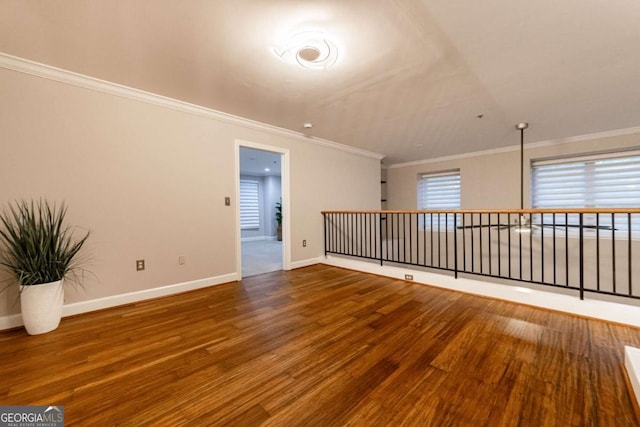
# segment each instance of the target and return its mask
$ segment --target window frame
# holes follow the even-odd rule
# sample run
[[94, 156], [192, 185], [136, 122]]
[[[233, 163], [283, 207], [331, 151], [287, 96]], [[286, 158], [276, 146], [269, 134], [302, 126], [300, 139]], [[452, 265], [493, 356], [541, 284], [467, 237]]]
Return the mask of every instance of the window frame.
[[[448, 170], [419, 173], [417, 177], [417, 184], [416, 188], [417, 200], [417, 209], [420, 211], [452, 211], [461, 209], [461, 196], [462, 182], [460, 169], [452, 169]], [[426, 182], [432, 179], [444, 178], [451, 177], [457, 178], [457, 202], [456, 206], [438, 207], [431, 207], [422, 205], [424, 198], [423, 193], [428, 190], [422, 186], [427, 184]], [[460, 215], [457, 219], [457, 223], [454, 223], [454, 215], [447, 215], [441, 214], [439, 219], [434, 219], [434, 221], [423, 221], [423, 216], [419, 215], [419, 230], [435, 230], [446, 231], [453, 230], [456, 226], [460, 224]], [[441, 204], [451, 203], [449, 199], [444, 200], [437, 200], [436, 203]], [[447, 185], [451, 185], [455, 183], [446, 183], [446, 181], [442, 181]]]
[[[634, 162], [640, 163], [640, 149], [592, 154], [579, 154], [561, 157], [531, 160], [530, 191], [530, 201], [533, 209], [546, 209], [557, 208], [561, 209], [582, 208], [634, 208], [639, 206], [633, 204], [634, 197], [627, 196], [630, 202], [619, 204], [597, 204], [598, 199], [606, 201], [606, 196], [599, 195], [596, 191], [589, 191], [597, 181], [601, 188], [612, 184], [606, 181], [622, 181], [617, 185], [629, 185], [620, 177], [612, 176], [611, 170], [605, 171], [608, 167], [615, 168], [615, 161], [623, 161], [628, 158], [632, 167]], [[563, 189], [580, 188], [571, 195], [576, 199], [582, 198], [584, 203], [559, 206], [543, 202], [545, 197], [553, 198], [549, 194], [555, 191], [559, 192]], [[615, 238], [627, 240], [629, 230], [625, 220], [620, 219], [622, 214], [615, 215]], [[567, 183], [564, 187], [553, 188], [554, 184], [548, 174], [553, 174], [552, 166], [564, 166], [565, 174], [560, 168], [556, 175], [564, 180], [558, 182]], [[601, 238], [611, 238], [614, 234], [608, 230], [600, 230], [598, 234], [594, 229], [584, 229], [585, 237], [595, 237], [596, 233]], [[636, 219], [632, 224], [631, 234], [634, 241], [640, 239], [640, 222]], [[596, 225], [596, 214], [584, 214], [583, 219], [585, 225]], [[547, 183], [542, 183], [543, 189], [546, 184], [548, 194], [540, 195], [539, 191], [541, 184], [539, 179], [545, 180], [544, 176], [540, 178], [541, 168], [546, 176]], [[611, 215], [600, 215], [599, 225], [610, 225]], [[568, 223], [578, 223], [577, 214], [570, 214]], [[579, 230], [574, 228], [569, 230], [568, 236], [579, 236]], [[581, 178], [581, 182], [567, 181], [567, 177], [572, 175]], [[560, 226], [555, 232], [564, 235], [564, 229]], [[552, 233], [549, 229], [543, 228], [546, 234]], [[611, 190], [600, 190], [603, 195]], [[632, 194], [639, 190], [628, 190]], [[579, 163], [584, 163], [584, 167], [580, 168]], [[633, 185], [640, 185], [640, 177], [638, 183]], [[545, 218], [551, 214], [545, 214]]]
[[[261, 197], [260, 181], [245, 179], [240, 179], [240, 186], [239, 190], [240, 198], [239, 202], [240, 204], [240, 226], [241, 230], [259, 230], [261, 227], [262, 210], [260, 197]], [[251, 215], [250, 223], [246, 218], [243, 218], [243, 212], [246, 216], [246, 206], [243, 210], [243, 203], [247, 203], [247, 199], [243, 199], [243, 186], [246, 188], [249, 184], [255, 187], [255, 207], [257, 214], [257, 218], [254, 218], [256, 215]], [[252, 200], [248, 202], [254, 202]]]

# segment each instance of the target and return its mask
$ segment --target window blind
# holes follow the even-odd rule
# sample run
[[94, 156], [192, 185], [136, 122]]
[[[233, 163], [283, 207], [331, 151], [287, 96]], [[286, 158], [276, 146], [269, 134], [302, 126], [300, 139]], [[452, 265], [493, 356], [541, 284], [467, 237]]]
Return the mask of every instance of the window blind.
[[[532, 166], [532, 208], [538, 208], [637, 208], [640, 204], [640, 152], [604, 155], [545, 161], [533, 161]], [[614, 220], [616, 230], [629, 230], [626, 215], [617, 215], [612, 222], [611, 215], [600, 215], [599, 224], [609, 226]], [[632, 225], [634, 234], [640, 231], [640, 223]], [[592, 226], [596, 218], [589, 215], [589, 222]], [[576, 222], [578, 217], [572, 215], [571, 221]]]
[[260, 227], [260, 214], [259, 191], [259, 183], [255, 181], [241, 180], [240, 183], [240, 221], [241, 229], [255, 229]]
[[[419, 178], [417, 192], [418, 210], [453, 210], [460, 209], [460, 194], [461, 182], [459, 170], [428, 174], [422, 174]], [[440, 215], [440, 226], [445, 226], [450, 228], [454, 226], [454, 219], [453, 215], [449, 215], [446, 221], [444, 215]], [[427, 221], [427, 228], [431, 226], [430, 221]], [[435, 217], [433, 227], [437, 225]]]

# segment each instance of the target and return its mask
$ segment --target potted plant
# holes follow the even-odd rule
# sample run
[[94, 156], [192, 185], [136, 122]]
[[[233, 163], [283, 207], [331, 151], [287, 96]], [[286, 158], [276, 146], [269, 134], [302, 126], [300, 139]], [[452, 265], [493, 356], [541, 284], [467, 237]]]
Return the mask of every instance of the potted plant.
[[276, 212], [275, 213], [275, 217], [277, 224], [277, 241], [282, 241], [282, 204], [281, 199], [280, 201], [276, 203], [275, 208]]
[[63, 279], [73, 281], [77, 278], [75, 274], [79, 268], [77, 255], [89, 236], [89, 232], [78, 239], [74, 239], [73, 229], [65, 224], [66, 208], [63, 202], [58, 206], [50, 204], [44, 199], [37, 202], [20, 201], [10, 204], [8, 209], [0, 213], [0, 266], [8, 270], [19, 286], [22, 317], [27, 332], [31, 335], [46, 333], [57, 328], [62, 314], [63, 296]]

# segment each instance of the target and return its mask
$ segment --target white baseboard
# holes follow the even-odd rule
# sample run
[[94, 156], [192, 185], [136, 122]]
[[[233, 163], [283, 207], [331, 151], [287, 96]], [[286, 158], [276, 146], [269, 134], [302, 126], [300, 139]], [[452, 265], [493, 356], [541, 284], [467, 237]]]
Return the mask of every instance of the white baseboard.
[[[64, 317], [103, 309], [132, 303], [141, 301], [175, 294], [222, 284], [239, 280], [239, 275], [235, 273], [201, 279], [123, 294], [116, 295], [64, 305], [62, 315]], [[18, 327], [23, 325], [21, 313], [0, 317], [0, 330], [8, 329]]]
[[254, 237], [245, 237], [241, 238], [241, 242], [264, 241], [269, 240], [274, 241], [278, 237], [274, 236], [256, 236]]
[[23, 325], [22, 317], [21, 314], [14, 314], [0, 317], [0, 331], [3, 330], [15, 328]]
[[[403, 280], [405, 273], [412, 274], [415, 282], [457, 291], [495, 298], [548, 309], [640, 327], [640, 307], [597, 300], [580, 300], [575, 296], [570, 296], [515, 286], [494, 284], [465, 278], [456, 279], [450, 276], [378, 264], [362, 261], [331, 256], [314, 258], [292, 262], [291, 269], [301, 268], [320, 263]], [[139, 291], [69, 304], [63, 307], [63, 317], [165, 296], [235, 281], [242, 280], [237, 273], [223, 275]], [[0, 331], [24, 325], [20, 313], [0, 317]], [[640, 373], [640, 360], [636, 372]], [[640, 390], [639, 384], [637, 395]]]
[[640, 349], [635, 348], [627, 346], [625, 346], [625, 368], [632, 388], [633, 394], [632, 398], [634, 396], [636, 401], [640, 406]]
[[427, 285], [483, 296], [489, 297], [552, 310], [634, 326], [640, 328], [640, 307], [599, 300], [580, 300], [577, 295], [565, 295], [516, 286], [497, 284], [465, 278], [456, 278], [447, 275], [414, 270], [407, 268], [383, 265], [364, 261], [331, 256], [321, 257], [321, 263], [330, 265], [403, 280], [405, 274], [412, 274], [415, 282]]
[[301, 268], [321, 263], [324, 261], [324, 257], [315, 257], [317, 258], [313, 258], [299, 261], [291, 262], [290, 266], [292, 270], [293, 269]]

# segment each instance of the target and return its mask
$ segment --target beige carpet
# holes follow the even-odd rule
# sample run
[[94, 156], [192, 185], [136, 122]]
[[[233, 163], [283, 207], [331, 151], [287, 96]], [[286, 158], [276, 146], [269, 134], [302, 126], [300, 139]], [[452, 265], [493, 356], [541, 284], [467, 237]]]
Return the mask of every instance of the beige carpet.
[[282, 268], [282, 243], [274, 240], [263, 240], [259, 241], [242, 242], [242, 277], [247, 277], [283, 269]]

